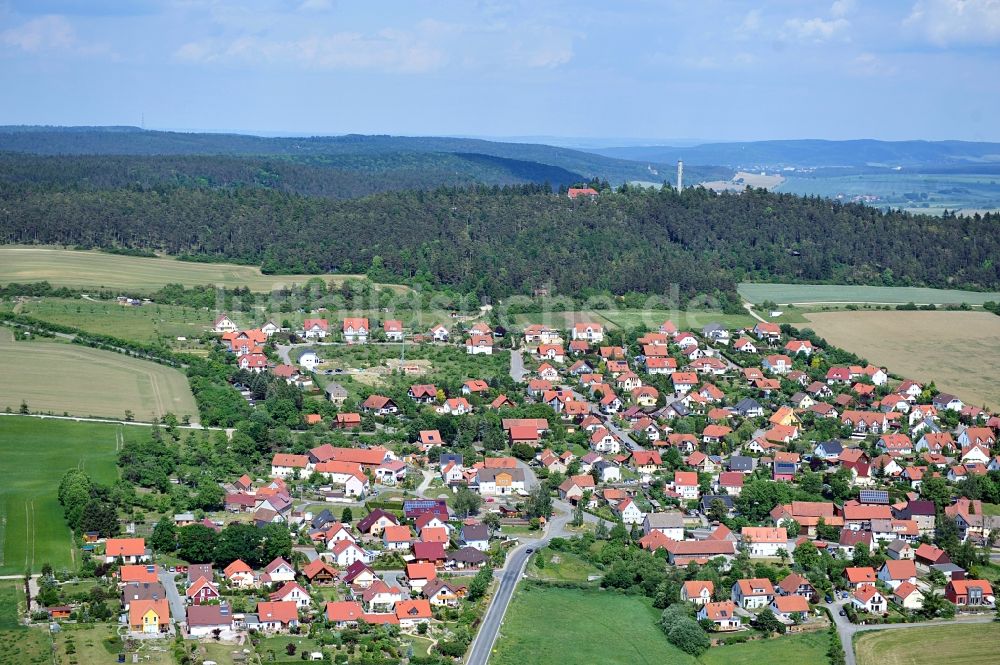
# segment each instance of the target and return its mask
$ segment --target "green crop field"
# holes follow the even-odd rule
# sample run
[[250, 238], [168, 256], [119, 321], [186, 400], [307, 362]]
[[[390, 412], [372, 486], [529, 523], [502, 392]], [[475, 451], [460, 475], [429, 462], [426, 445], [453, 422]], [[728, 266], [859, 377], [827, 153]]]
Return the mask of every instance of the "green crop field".
[[[188, 286], [209, 284], [230, 287], [245, 286], [256, 292], [266, 292], [296, 284], [301, 284], [318, 275], [263, 275], [258, 267], [219, 263], [199, 263], [185, 262], [166, 257], [151, 258], [116, 255], [95, 251], [80, 251], [52, 248], [24, 247], [0, 247], [0, 283], [48, 281], [54, 285], [78, 288], [93, 288], [102, 287], [153, 291], [169, 283], [178, 283]], [[349, 278], [364, 279], [361, 275], [322, 275], [327, 282], [341, 283]], [[405, 286], [387, 285], [394, 290], [407, 291]]]
[[903, 304], [911, 302], [918, 304], [960, 304], [979, 305], [987, 301], [1000, 301], [1000, 293], [908, 287], [879, 287], [869, 286], [750, 283], [738, 284], [738, 293], [749, 302], [756, 304], [769, 300], [779, 304], [812, 304], [837, 303], [841, 304], [862, 303]]
[[663, 664], [679, 665], [697, 663], [695, 659], [669, 644], [657, 624], [661, 612], [652, 607], [648, 599], [602, 591], [528, 586], [518, 590], [506, 614], [491, 662], [495, 665], [517, 665], [528, 662], [538, 665], [562, 665], [566, 663], [603, 663], [608, 665]]
[[112, 352], [93, 349], [80, 345], [50, 341], [13, 342], [12, 330], [0, 327], [0, 363], [9, 379], [0, 383], [0, 411], [8, 407], [16, 411], [24, 399], [32, 412], [50, 412], [57, 415], [97, 416], [123, 418], [125, 410], [131, 410], [139, 421], [171, 412], [178, 416], [189, 415], [196, 419], [198, 412], [185, 375], [179, 370]]
[[1000, 643], [1000, 623], [939, 626], [865, 632], [857, 634], [854, 641], [857, 664], [864, 665], [984, 665], [997, 663], [997, 648]]
[[90, 423], [16, 416], [1, 416], [0, 421], [0, 575], [22, 574], [26, 569], [37, 573], [46, 562], [58, 569], [75, 567], [78, 562], [56, 493], [60, 479], [66, 470], [77, 467], [85, 470], [96, 483], [109, 484], [117, 478], [116, 451], [120, 441], [148, 435], [148, 428], [100, 423]]

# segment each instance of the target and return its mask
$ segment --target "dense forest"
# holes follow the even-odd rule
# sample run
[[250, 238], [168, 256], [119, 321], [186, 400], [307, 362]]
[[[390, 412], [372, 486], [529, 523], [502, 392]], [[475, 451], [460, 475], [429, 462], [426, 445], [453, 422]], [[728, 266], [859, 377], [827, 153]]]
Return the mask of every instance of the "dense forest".
[[671, 284], [679, 285], [681, 296], [732, 290], [743, 279], [981, 288], [1000, 287], [1000, 235], [996, 216], [931, 218], [761, 190], [721, 195], [697, 187], [680, 193], [673, 189], [605, 188], [597, 201], [571, 200], [540, 185], [455, 188], [383, 193], [352, 200], [331, 200], [257, 188], [216, 189], [195, 187], [128, 188], [87, 190], [7, 183], [0, 186], [0, 243], [55, 243], [73, 246], [151, 249], [200, 259], [251, 262], [270, 272], [367, 272], [378, 280], [400, 279], [454, 287], [492, 297], [528, 292], [541, 285], [551, 285], [557, 293], [578, 294], [590, 291], [666, 293]]

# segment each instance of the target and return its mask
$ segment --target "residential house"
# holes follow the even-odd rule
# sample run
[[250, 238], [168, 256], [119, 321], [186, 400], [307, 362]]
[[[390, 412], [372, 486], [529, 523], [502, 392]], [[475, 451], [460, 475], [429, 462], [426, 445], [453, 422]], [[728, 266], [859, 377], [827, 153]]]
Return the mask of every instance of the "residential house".
[[788, 539], [785, 527], [742, 527], [741, 536], [751, 558], [777, 557], [780, 549], [788, 552]]
[[299, 625], [298, 614], [298, 606], [295, 602], [287, 601], [259, 601], [256, 610], [260, 629], [266, 632], [275, 632], [289, 629]]
[[342, 325], [342, 330], [345, 341], [349, 344], [359, 343], [362, 344], [367, 343], [370, 329], [368, 318], [355, 318], [345, 318]]
[[851, 603], [856, 609], [874, 614], [882, 614], [886, 612], [887, 608], [887, 602], [885, 598], [877, 589], [873, 584], [864, 584], [854, 590], [851, 595]]
[[990, 582], [986, 580], [970, 579], [953, 580], [948, 583], [945, 589], [945, 597], [957, 607], [972, 607], [991, 606], [995, 605], [995, 596]]
[[170, 614], [168, 602], [164, 597], [156, 600], [136, 600], [131, 602], [128, 612], [129, 620], [129, 629], [131, 633], [145, 635], [162, 633], [167, 631], [170, 623]]
[[716, 631], [725, 632], [739, 630], [742, 625], [742, 621], [739, 615], [736, 614], [736, 607], [732, 601], [726, 601], [722, 602], [708, 603], [702, 605], [697, 615], [698, 621], [707, 620], [713, 622]]
[[734, 603], [745, 609], [755, 609], [767, 606], [772, 601], [775, 594], [773, 586], [770, 580], [766, 578], [754, 578], [752, 579], [740, 579], [732, 586], [731, 597]]
[[682, 586], [680, 593], [680, 598], [682, 602], [691, 602], [697, 605], [704, 605], [711, 602], [712, 596], [714, 592], [714, 583], [711, 581], [686, 581]]

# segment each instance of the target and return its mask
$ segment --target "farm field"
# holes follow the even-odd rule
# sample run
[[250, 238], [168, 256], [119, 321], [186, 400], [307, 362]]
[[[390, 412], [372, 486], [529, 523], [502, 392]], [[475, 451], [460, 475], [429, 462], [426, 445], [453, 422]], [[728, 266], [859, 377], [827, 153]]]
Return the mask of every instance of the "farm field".
[[[167, 257], [150, 258], [116, 255], [95, 251], [77, 251], [68, 249], [0, 246], [0, 283], [48, 281], [54, 285], [81, 288], [103, 287], [152, 291], [170, 283], [178, 283], [189, 286], [208, 284], [230, 287], [245, 286], [256, 292], [267, 292], [294, 284], [302, 284], [312, 277], [322, 276], [327, 282], [340, 283], [350, 278], [365, 279], [364, 275], [263, 275], [258, 267], [219, 263], [200, 263], [186, 262]], [[386, 285], [396, 291], [407, 291], [408, 286]]]
[[987, 301], [1000, 301], [1000, 293], [908, 287], [883, 287], [848, 285], [773, 284], [744, 282], [738, 285], [738, 293], [749, 302], [756, 304], [769, 300], [779, 304], [874, 303], [905, 304], [911, 302], [918, 304], [959, 304], [980, 305]]
[[873, 363], [888, 367], [893, 373], [916, 380], [933, 381], [939, 390], [956, 394], [968, 404], [1000, 406], [1000, 386], [994, 378], [1000, 374], [1000, 317], [984, 312], [841, 311], [807, 314], [810, 328], [831, 343], [860, 355]]
[[139, 307], [123, 306], [113, 301], [94, 302], [80, 299], [42, 298], [23, 301], [18, 311], [22, 314], [53, 323], [71, 326], [90, 332], [143, 342], [171, 341], [179, 337], [196, 338], [210, 328], [215, 317], [215, 313], [190, 307], [150, 304]]
[[680, 665], [697, 663], [694, 658], [669, 644], [656, 623], [661, 612], [653, 608], [647, 599], [603, 591], [531, 586], [521, 586], [507, 611], [495, 651], [490, 661], [494, 665], [519, 665], [525, 662], [525, 654], [530, 654], [533, 665], [561, 665], [565, 663], [604, 663], [609, 665], [660, 664]]
[[874, 196], [879, 197], [869, 205], [881, 207], [905, 208], [914, 213], [940, 215], [945, 208], [949, 210], [996, 209], [1000, 204], [1000, 188], [997, 176], [992, 174], [886, 172], [844, 175], [830, 173], [805, 177], [790, 174], [780, 185], [774, 187], [775, 191], [843, 199], [848, 201], [857, 196]]
[[62, 508], [57, 501], [56, 490], [63, 473], [72, 468], [83, 468], [96, 483], [109, 484], [117, 478], [116, 449], [122, 437], [133, 438], [149, 434], [145, 427], [44, 419], [4, 415], [0, 419], [0, 575], [22, 574], [27, 568], [37, 573], [45, 562], [57, 569], [74, 568], [76, 561], [69, 529], [65, 526]]
[[983, 665], [997, 663], [997, 646], [1000, 642], [1000, 623], [940, 626], [866, 632], [857, 635], [854, 642], [856, 656], [858, 665]]
[[13, 342], [12, 330], [0, 327], [0, 364], [11, 379], [0, 384], [0, 410], [7, 408], [17, 411], [23, 399], [33, 412], [49, 412], [58, 415], [98, 416], [124, 418], [124, 410], [132, 410], [137, 420], [147, 420], [171, 411], [178, 416], [189, 415], [196, 419], [198, 411], [185, 376], [180, 370], [116, 353], [73, 344], [50, 341]]

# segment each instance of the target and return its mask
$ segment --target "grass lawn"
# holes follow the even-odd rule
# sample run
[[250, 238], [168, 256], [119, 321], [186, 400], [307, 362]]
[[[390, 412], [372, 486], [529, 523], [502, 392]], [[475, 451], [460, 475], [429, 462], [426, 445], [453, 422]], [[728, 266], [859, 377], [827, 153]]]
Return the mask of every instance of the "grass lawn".
[[845, 285], [776, 284], [766, 283], [739, 283], [738, 288], [739, 294], [751, 303], [760, 303], [767, 299], [779, 304], [795, 303], [879, 303], [902, 304], [913, 302], [919, 304], [961, 304], [980, 305], [984, 302], [1000, 300], [1000, 293], [909, 287], [884, 287]]
[[123, 306], [114, 301], [93, 302], [81, 299], [44, 298], [24, 301], [19, 313], [49, 322], [76, 327], [89, 332], [144, 342], [152, 342], [161, 340], [174, 341], [179, 337], [196, 338], [211, 327], [215, 313], [189, 307], [153, 304], [147, 304], [140, 307]]
[[1000, 622], [988, 624], [937, 626], [865, 632], [857, 634], [854, 643], [858, 665], [982, 665], [998, 663], [997, 647], [1000, 643]]
[[0, 580], [0, 665], [41, 665], [49, 662], [50, 638], [44, 629], [27, 628], [20, 624], [19, 618], [24, 609], [23, 581], [19, 580]]
[[839, 311], [806, 314], [810, 323], [801, 327], [811, 328], [830, 343], [855, 353], [902, 376], [919, 381], [933, 380], [938, 389], [958, 395], [966, 404], [1000, 406], [1000, 384], [994, 378], [1000, 374], [1000, 318], [988, 312], [898, 311]]
[[[52, 248], [28, 247], [2, 247], [0, 251], [0, 283], [48, 281], [54, 285], [81, 288], [103, 287], [140, 290], [150, 292], [158, 289], [169, 283], [180, 283], [188, 287], [209, 284], [231, 287], [245, 286], [256, 292], [266, 292], [296, 284], [300, 285], [318, 275], [263, 275], [258, 267], [219, 263], [200, 263], [184, 262], [168, 257], [150, 258], [115, 255], [97, 251], [80, 251]], [[339, 284], [349, 279], [367, 279], [362, 275], [321, 275], [329, 283]], [[386, 286], [398, 291], [407, 291], [408, 287], [393, 285]]]
[[518, 665], [529, 662], [535, 665], [561, 665], [565, 663], [602, 663], [608, 665], [665, 664], [676, 665], [696, 663], [695, 659], [669, 644], [657, 624], [660, 612], [652, 607], [648, 599], [602, 591], [552, 588], [525, 586], [518, 590], [506, 615], [494, 653], [490, 661], [494, 665]]
[[125, 410], [131, 410], [137, 420], [147, 420], [171, 411], [178, 416], [189, 415], [196, 419], [198, 411], [186, 377], [180, 370], [116, 353], [73, 344], [50, 341], [13, 342], [12, 330], [0, 326], [0, 366], [4, 367], [6, 375], [18, 379], [0, 382], [0, 410], [8, 408], [16, 412], [24, 399], [33, 412], [123, 418]]
[[62, 509], [56, 496], [56, 489], [63, 473], [70, 468], [83, 468], [96, 483], [109, 484], [117, 477], [116, 450], [120, 436], [131, 438], [149, 434], [142, 428], [100, 423], [83, 423], [3, 415], [0, 419], [0, 575], [21, 574], [27, 569], [37, 572], [46, 561], [58, 569], [75, 568], [76, 562], [70, 531], [65, 525]]
[[987, 515], [1000, 515], [1000, 504], [982, 503], [983, 513]]
[[829, 635], [827, 631], [818, 632], [783, 636], [779, 638], [753, 641], [739, 644], [710, 648], [699, 657], [698, 661], [706, 665], [740, 665], [775, 664], [803, 665], [809, 663], [827, 663], [826, 653], [829, 643]]
[[[279, 635], [261, 639], [260, 644], [255, 648], [262, 662], [301, 662], [301, 651], [321, 651], [318, 641], [311, 639], [304, 635]], [[289, 643], [295, 644], [296, 650], [294, 656], [289, 656], [286, 650]]]
[[[590, 575], [599, 575], [600, 571], [595, 567], [574, 554], [569, 552], [559, 552], [546, 548], [533, 555], [532, 563], [528, 567], [529, 575], [534, 578], [547, 581], [560, 581], [587, 582]], [[544, 568], [538, 568], [537, 563], [539, 557], [543, 558], [545, 563]]]

